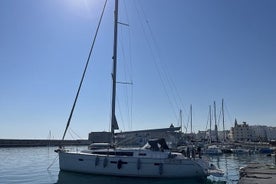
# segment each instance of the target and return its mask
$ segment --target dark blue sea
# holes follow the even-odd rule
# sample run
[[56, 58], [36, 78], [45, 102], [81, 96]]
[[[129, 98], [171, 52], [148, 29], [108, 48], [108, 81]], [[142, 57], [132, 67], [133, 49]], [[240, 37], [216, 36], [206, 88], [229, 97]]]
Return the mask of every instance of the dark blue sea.
[[[237, 183], [239, 178], [239, 168], [245, 166], [251, 162], [255, 162], [270, 163], [274, 162], [274, 158], [269, 157], [261, 154], [243, 155], [225, 154], [221, 156], [210, 157], [210, 161], [219, 168], [225, 171], [224, 177], [220, 178], [209, 176], [206, 181], [198, 180], [197, 178], [193, 179], [179, 179], [175, 180], [171, 179], [143, 179], [135, 178], [113, 177], [88, 175], [59, 171], [59, 167], [57, 154], [54, 151], [57, 147], [32, 147], [30, 148], [0, 148], [0, 184], [13, 184], [17, 183], [24, 184], [94, 184], [145, 184], [181, 184], [220, 183]], [[82, 149], [85, 147], [75, 147], [71, 149]]]

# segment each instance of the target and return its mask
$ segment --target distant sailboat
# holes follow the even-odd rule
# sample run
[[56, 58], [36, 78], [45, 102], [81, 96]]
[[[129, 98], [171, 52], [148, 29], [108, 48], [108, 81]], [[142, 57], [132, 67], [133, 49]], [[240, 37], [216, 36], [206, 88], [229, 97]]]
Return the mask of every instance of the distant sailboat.
[[251, 151], [248, 149], [244, 149], [246, 148], [237, 147], [239, 148], [233, 148], [231, 149], [232, 153], [237, 154], [247, 154]]
[[60, 170], [91, 174], [108, 175], [116, 176], [139, 177], [168, 178], [184, 178], [195, 177], [206, 178], [211, 173], [208, 162], [200, 158], [190, 158], [186, 157], [180, 153], [172, 152], [167, 145], [165, 139], [150, 140], [143, 148], [118, 148], [114, 143], [114, 130], [119, 128], [115, 116], [116, 81], [117, 51], [117, 35], [118, 13], [118, 0], [115, 0], [114, 27], [114, 39], [113, 58], [112, 89], [112, 104], [111, 127], [111, 131], [112, 137], [111, 144], [101, 144], [95, 145], [89, 149], [81, 151], [70, 151], [62, 147], [55, 151], [59, 154], [59, 162]]
[[[210, 141], [210, 145], [205, 149], [204, 154], [211, 155], [219, 155], [223, 154], [223, 153], [220, 147], [217, 146], [217, 144], [213, 144], [212, 141], [212, 136], [211, 132], [212, 134], [211, 128], [212, 128], [211, 124], [212, 120], [211, 106], [209, 106], [209, 110], [210, 122], [210, 137], [209, 135], [210, 140], [208, 141]], [[215, 127], [215, 135], [216, 139], [215, 137], [216, 142], [218, 142], [218, 135], [216, 119], [216, 106], [214, 101], [214, 111]]]
[[221, 155], [223, 153], [221, 149], [216, 145], [210, 145], [212, 146], [208, 146], [204, 153], [210, 155]]

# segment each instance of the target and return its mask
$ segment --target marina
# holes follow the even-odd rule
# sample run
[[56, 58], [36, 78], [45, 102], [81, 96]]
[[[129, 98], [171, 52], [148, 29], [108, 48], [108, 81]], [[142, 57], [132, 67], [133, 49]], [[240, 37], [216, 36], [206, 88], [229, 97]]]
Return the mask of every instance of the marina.
[[248, 3], [247, 1], [169, 1], [125, 0], [41, 1], [31, 0], [21, 1], [0, 1], [1, 40], [0, 45], [2, 49], [0, 67], [1, 88], [0, 125], [0, 184], [89, 184], [93, 183], [106, 184], [268, 184], [276, 184], [276, 165], [275, 86], [275, 51], [275, 9], [276, 5], [274, 1]]

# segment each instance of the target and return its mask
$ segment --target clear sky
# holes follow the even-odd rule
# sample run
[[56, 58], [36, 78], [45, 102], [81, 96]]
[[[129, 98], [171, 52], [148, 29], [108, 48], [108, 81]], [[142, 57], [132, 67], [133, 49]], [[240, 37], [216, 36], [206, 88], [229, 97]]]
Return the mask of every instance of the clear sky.
[[[222, 97], [225, 102], [225, 122], [227, 130], [232, 126], [235, 118], [241, 123], [245, 121], [251, 125], [261, 125], [276, 126], [276, 0], [153, 0], [121, 0], [119, 21], [130, 25], [128, 26], [119, 25], [118, 64], [118, 82], [133, 82], [133, 85], [118, 84], [117, 117], [120, 130], [125, 131], [152, 128], [165, 128], [172, 124], [179, 125], [178, 109], [183, 109], [183, 125], [188, 123], [190, 103], [193, 105], [193, 131], [206, 130], [209, 106], [216, 100], [217, 106], [217, 113], [219, 117]], [[103, 0], [0, 0], [0, 138], [47, 138], [50, 131], [53, 138], [61, 138], [68, 118], [104, 2]], [[71, 124], [70, 129], [81, 137], [86, 139], [90, 131], [109, 131], [110, 127], [113, 22], [113, 1], [109, 0], [89, 67]], [[220, 117], [219, 129], [222, 128]], [[69, 133], [66, 138], [71, 138]]]

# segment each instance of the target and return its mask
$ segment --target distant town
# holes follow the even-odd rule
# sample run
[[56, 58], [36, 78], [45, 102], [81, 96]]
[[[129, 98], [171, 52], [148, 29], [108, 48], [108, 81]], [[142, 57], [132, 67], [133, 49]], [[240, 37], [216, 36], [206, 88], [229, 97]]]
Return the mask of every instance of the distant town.
[[[148, 139], [159, 138], [166, 138], [166, 141], [173, 147], [177, 146], [182, 145], [188, 142], [197, 142], [212, 143], [216, 142], [220, 143], [251, 142], [270, 142], [276, 140], [276, 127], [270, 127], [263, 125], [250, 125], [245, 122], [238, 123], [236, 119], [230, 130], [219, 131], [215, 130], [198, 131], [197, 133], [184, 133], [181, 131], [181, 127], [176, 127], [172, 125], [168, 128], [154, 129], [150, 129], [134, 131], [116, 133], [116, 139], [118, 144], [126, 146], [130, 145], [134, 145], [141, 146], [146, 143]], [[91, 132], [89, 135], [89, 141], [96, 143], [99, 142], [109, 142], [111, 136], [109, 132]]]
[[[238, 123], [236, 119], [233, 123], [234, 126], [229, 129], [231, 130], [217, 131], [216, 129], [212, 130], [209, 129], [205, 131], [199, 131], [196, 133], [185, 133], [181, 131], [181, 127], [176, 127], [171, 124], [168, 128], [152, 129], [139, 130], [135, 131], [119, 132], [115, 133], [116, 140], [116, 144], [123, 146], [142, 146], [150, 139], [165, 138], [167, 143], [169, 144], [171, 148], [175, 148], [182, 145], [186, 145], [192, 142], [197, 143], [201, 143], [202, 146], [214, 143], [227, 143], [225, 144], [248, 142], [270, 143], [271, 144], [276, 145], [276, 127], [271, 127], [263, 125], [250, 125], [245, 122]], [[0, 147], [20, 147], [43, 146], [73, 145], [88, 145], [92, 143], [106, 143], [110, 142], [111, 138], [111, 132], [100, 131], [102, 132], [89, 132], [88, 139], [76, 140], [56, 140], [46, 139], [28, 139], [24, 140], [20, 139], [0, 139]]]
[[[276, 140], [276, 127], [270, 127], [263, 125], [250, 125], [245, 122], [243, 122], [240, 124], [238, 124], [237, 120], [235, 120], [234, 125], [230, 130], [222, 131], [218, 131], [218, 140], [221, 141], [230, 141], [234, 142], [241, 141], [262, 142], [267, 142], [271, 141]], [[199, 131], [196, 135], [196, 139], [199, 140], [203, 140], [207, 138], [214, 141], [216, 140], [216, 134], [215, 130], [211, 130], [211, 137], [210, 134], [210, 130], [206, 130], [208, 131]]]

